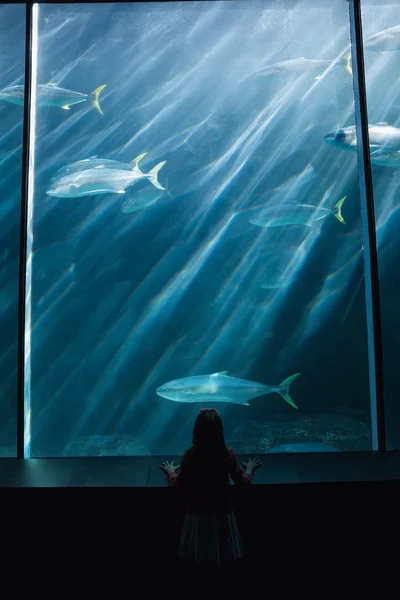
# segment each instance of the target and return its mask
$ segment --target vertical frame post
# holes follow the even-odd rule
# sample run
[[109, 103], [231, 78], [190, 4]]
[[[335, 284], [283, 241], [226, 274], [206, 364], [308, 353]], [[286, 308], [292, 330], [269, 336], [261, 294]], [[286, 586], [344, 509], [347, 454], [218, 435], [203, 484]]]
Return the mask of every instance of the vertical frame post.
[[31, 128], [31, 107], [32, 61], [33, 21], [33, 6], [32, 2], [27, 2], [25, 17], [25, 62], [23, 128], [21, 200], [20, 227], [19, 285], [18, 314], [18, 372], [17, 395], [17, 458], [22, 460], [25, 456], [25, 370], [26, 348], [26, 283], [27, 261], [28, 211], [29, 195], [30, 140]]
[[370, 398], [372, 450], [386, 451], [386, 438], [384, 404], [384, 393], [381, 320], [377, 246], [373, 186], [370, 156], [366, 90], [365, 79], [362, 24], [361, 0], [349, 0], [350, 28], [355, 109], [355, 117], [361, 209], [366, 302], [369, 368]]

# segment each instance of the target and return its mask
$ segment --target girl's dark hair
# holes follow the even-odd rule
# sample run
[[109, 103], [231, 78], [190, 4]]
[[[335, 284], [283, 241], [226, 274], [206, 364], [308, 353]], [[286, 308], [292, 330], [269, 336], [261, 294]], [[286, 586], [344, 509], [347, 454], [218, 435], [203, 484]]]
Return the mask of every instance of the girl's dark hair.
[[211, 502], [211, 507], [216, 503], [212, 499], [224, 497], [228, 493], [226, 488], [229, 481], [229, 456], [227, 448], [225, 444], [223, 424], [218, 412], [214, 409], [202, 409], [195, 421], [193, 431], [192, 447], [189, 452], [192, 458], [192, 470], [194, 490], [194, 494], [203, 499], [206, 503], [208, 498]]
[[214, 409], [202, 409], [194, 424], [193, 432], [192, 445], [194, 453], [200, 455], [214, 455], [212, 456], [226, 454], [226, 448], [224, 434], [223, 424], [218, 412]]

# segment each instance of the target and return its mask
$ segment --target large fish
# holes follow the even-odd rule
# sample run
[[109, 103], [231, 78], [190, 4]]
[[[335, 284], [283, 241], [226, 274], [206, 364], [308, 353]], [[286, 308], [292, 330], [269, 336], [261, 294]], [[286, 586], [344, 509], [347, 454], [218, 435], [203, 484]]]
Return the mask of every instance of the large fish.
[[400, 24], [377, 33], [367, 38], [364, 43], [364, 47], [370, 50], [378, 52], [395, 51], [400, 50]]
[[139, 168], [136, 162], [130, 171], [105, 168], [94, 168], [75, 173], [70, 174], [55, 181], [52, 184], [47, 190], [48, 195], [61, 198], [75, 198], [100, 194], [109, 193], [124, 194], [126, 189], [142, 180], [147, 179], [158, 189], [166, 190], [158, 181], [158, 173], [167, 161], [163, 161], [157, 165], [147, 173], [143, 173]]
[[249, 400], [255, 397], [272, 393], [278, 393], [288, 403], [294, 408], [298, 408], [290, 396], [289, 389], [292, 382], [298, 377], [299, 373], [291, 376], [284, 380], [280, 385], [274, 386], [228, 376], [226, 371], [207, 375], [193, 376], [170, 381], [159, 387], [156, 392], [159, 396], [176, 402], [187, 403], [195, 403], [220, 402], [244, 405], [249, 407]]
[[311, 226], [316, 222], [330, 215], [335, 216], [341, 223], [345, 223], [341, 213], [341, 208], [346, 197], [344, 197], [331, 209], [321, 208], [317, 206], [302, 204], [284, 204], [268, 207], [253, 216], [249, 221], [251, 224], [265, 228], [295, 225]]
[[[392, 154], [400, 151], [400, 129], [395, 127], [390, 126], [386, 123], [368, 124], [371, 159], [382, 157], [381, 161], [376, 161], [377, 164], [384, 164], [387, 157]], [[340, 128], [324, 136], [324, 141], [329, 144], [340, 148], [344, 150], [355, 151], [357, 147], [357, 139], [355, 126], [348, 126], [350, 127]]]
[[139, 162], [148, 153], [143, 153], [143, 154], [134, 159], [131, 163], [126, 163], [110, 159], [103, 159], [95, 156], [71, 163], [59, 169], [51, 179], [51, 181], [55, 181], [69, 174], [75, 173], [95, 168], [114, 168], [114, 169], [131, 171], [133, 166]]
[[346, 56], [335, 61], [329, 60], [309, 59], [302, 57], [283, 61], [262, 67], [253, 73], [252, 76], [260, 77], [269, 76], [301, 75], [305, 73], [310, 73], [317, 79], [321, 79], [321, 74], [330, 68], [343, 67], [352, 75], [351, 60], [351, 55], [349, 52]]
[[[86, 94], [58, 87], [56, 83], [50, 83], [46, 84], [38, 84], [36, 90], [36, 102], [38, 106], [49, 107], [58, 107], [69, 111], [70, 106], [81, 103], [89, 100], [95, 109], [101, 114], [103, 113], [99, 103], [99, 95], [107, 85], [102, 85], [89, 94]], [[20, 105], [24, 105], [24, 85], [18, 85], [5, 88], [0, 91], [0, 99], [1, 99], [13, 104]]]

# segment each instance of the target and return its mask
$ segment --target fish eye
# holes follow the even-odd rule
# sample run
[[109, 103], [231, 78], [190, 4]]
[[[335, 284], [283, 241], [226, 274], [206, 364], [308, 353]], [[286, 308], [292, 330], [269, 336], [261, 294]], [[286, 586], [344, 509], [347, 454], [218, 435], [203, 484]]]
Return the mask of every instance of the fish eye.
[[335, 141], [340, 142], [342, 142], [346, 140], [346, 134], [344, 130], [343, 129], [339, 129], [336, 133], [335, 137]]

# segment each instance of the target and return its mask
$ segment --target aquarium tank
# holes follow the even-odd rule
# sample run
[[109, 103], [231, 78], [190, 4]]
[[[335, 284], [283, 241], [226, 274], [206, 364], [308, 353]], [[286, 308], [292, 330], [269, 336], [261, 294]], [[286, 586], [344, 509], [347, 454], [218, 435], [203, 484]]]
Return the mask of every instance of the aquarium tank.
[[[222, 416], [227, 444], [240, 453], [375, 451], [376, 414], [371, 379], [371, 334], [366, 264], [371, 260], [361, 211], [365, 204], [355, 126], [358, 104], [348, 0], [230, 0], [214, 2], [33, 3], [27, 29], [25, 5], [1, 4], [1, 82], [0, 97], [2, 197], [0, 249], [1, 271], [0, 454], [16, 456], [18, 302], [24, 303], [24, 364], [25, 458], [181, 455], [191, 442], [193, 423], [201, 407], [215, 407]], [[400, 277], [397, 271], [400, 167], [399, 91], [396, 85], [400, 54], [400, 5], [370, 0], [361, 3], [370, 151], [375, 208], [383, 350], [387, 449], [400, 448], [400, 411], [395, 400]], [[20, 234], [27, 244], [19, 272]], [[30, 33], [30, 53], [25, 53], [26, 32]], [[21, 213], [21, 181], [26, 181]]]

